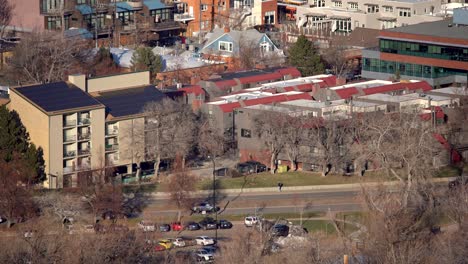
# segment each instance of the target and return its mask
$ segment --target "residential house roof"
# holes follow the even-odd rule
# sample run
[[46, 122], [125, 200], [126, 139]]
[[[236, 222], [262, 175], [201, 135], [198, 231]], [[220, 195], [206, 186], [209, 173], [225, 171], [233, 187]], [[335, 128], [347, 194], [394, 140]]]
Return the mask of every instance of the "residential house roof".
[[380, 93], [385, 93], [402, 90], [416, 91], [419, 90], [426, 92], [432, 90], [432, 88], [427, 82], [423, 81], [412, 81], [408, 82], [391, 83], [378, 85], [368, 84], [364, 86], [360, 83], [352, 84], [344, 86], [345, 88], [336, 87], [332, 88], [341, 99], [348, 99], [355, 95], [361, 94], [364, 95], [368, 95]]
[[150, 10], [161, 9], [170, 7], [172, 6], [167, 6], [159, 0], [146, 0], [142, 3]]
[[86, 4], [79, 4], [81, 5], [76, 5], [75, 8], [76, 9], [83, 15], [90, 15], [90, 14], [94, 13], [94, 11], [92, 7]]
[[23, 87], [10, 88], [14, 91], [34, 104], [45, 112], [65, 111], [70, 109], [92, 107], [104, 107], [101, 103], [82, 90], [72, 85], [69, 85], [65, 82], [57, 82], [55, 83], [41, 84]]
[[116, 117], [122, 117], [132, 115], [140, 114], [146, 104], [150, 102], [159, 101], [167, 96], [155, 87], [150, 85], [149, 86], [145, 86], [133, 88], [98, 93], [95, 98], [99, 101], [106, 106], [106, 110], [111, 116]]
[[430, 36], [442, 38], [448, 38], [461, 39], [468, 40], [467, 27], [462, 25], [461, 26], [453, 25], [452, 27], [452, 18], [443, 20], [431, 22], [426, 22], [389, 29], [385, 30], [387, 31], [420, 35]]

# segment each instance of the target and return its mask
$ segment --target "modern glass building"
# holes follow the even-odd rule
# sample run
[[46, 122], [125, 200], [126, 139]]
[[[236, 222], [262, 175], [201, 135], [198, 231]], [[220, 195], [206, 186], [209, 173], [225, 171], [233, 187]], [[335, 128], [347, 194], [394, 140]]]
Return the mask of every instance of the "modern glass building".
[[362, 77], [377, 79], [390, 79], [397, 75], [404, 79], [419, 79], [424, 80], [435, 86], [441, 86], [453, 83], [467, 83], [468, 61], [468, 20], [468, 8], [461, 8], [455, 10], [453, 18], [441, 21], [424, 23], [397, 28], [386, 30], [381, 32], [379, 38], [379, 48], [363, 50]]

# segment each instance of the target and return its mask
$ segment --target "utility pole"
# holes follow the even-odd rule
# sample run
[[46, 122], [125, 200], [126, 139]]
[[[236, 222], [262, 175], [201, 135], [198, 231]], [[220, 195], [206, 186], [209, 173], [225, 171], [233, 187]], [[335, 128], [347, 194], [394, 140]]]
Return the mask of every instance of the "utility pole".
[[202, 4], [201, 0], [199, 0], [199, 31], [198, 35], [199, 39], [199, 44], [202, 44], [202, 38], [201, 34], [202, 24]]

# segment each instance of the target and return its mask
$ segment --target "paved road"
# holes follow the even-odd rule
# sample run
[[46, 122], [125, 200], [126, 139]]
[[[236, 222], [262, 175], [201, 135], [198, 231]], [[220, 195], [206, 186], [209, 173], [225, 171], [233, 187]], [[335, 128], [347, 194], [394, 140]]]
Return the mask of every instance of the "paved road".
[[[327, 191], [322, 190], [318, 191], [292, 192], [256, 193], [226, 194], [219, 203], [220, 208], [228, 204], [225, 210], [220, 214], [248, 214], [260, 210], [264, 213], [277, 213], [298, 212], [301, 202], [305, 201], [311, 204], [305, 211], [356, 211], [360, 210], [360, 204], [355, 198], [359, 191], [351, 190], [339, 190]], [[150, 203], [144, 214], [149, 217], [154, 217], [164, 215], [175, 215], [178, 211], [174, 208], [170, 210], [161, 208], [167, 208], [171, 201], [170, 198], [151, 198]]]

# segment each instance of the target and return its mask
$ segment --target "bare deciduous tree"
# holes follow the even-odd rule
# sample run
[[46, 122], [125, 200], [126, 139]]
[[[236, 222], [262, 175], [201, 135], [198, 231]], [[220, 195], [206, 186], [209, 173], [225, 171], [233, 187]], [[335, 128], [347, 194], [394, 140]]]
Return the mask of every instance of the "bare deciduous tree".
[[22, 39], [21, 43], [15, 47], [10, 65], [13, 72], [17, 74], [13, 77], [20, 81], [36, 83], [46, 83], [60, 81], [65, 79], [66, 75], [70, 73], [81, 54], [79, 51], [83, 43], [73, 38], [69, 38], [65, 39], [60, 35], [50, 32], [35, 32]]
[[169, 158], [173, 159], [178, 155], [183, 158], [182, 165], [184, 166], [186, 156], [192, 148], [194, 143], [195, 129], [195, 117], [190, 108], [182, 103], [166, 98], [162, 100], [145, 105], [144, 110], [146, 120], [145, 137], [146, 152], [147, 156], [155, 160], [154, 168], [155, 170], [155, 175], [158, 175], [159, 167], [162, 158]]
[[345, 76], [352, 68], [352, 66], [349, 61], [347, 57], [347, 53], [348, 47], [346, 44], [344, 39], [340, 38], [335, 38], [330, 42], [330, 46], [322, 53], [322, 57], [331, 69], [336, 76], [341, 77]]
[[178, 215], [178, 221], [180, 221], [181, 215], [181, 210], [185, 208], [191, 208], [192, 202], [191, 196], [191, 192], [195, 191], [195, 185], [197, 181], [194, 175], [185, 169], [181, 168], [179, 165], [175, 173], [171, 174], [169, 180], [168, 186], [168, 190], [172, 199], [176, 204], [179, 210]]
[[[401, 113], [383, 114], [371, 114], [364, 118], [360, 119], [360, 124], [356, 130], [359, 143], [353, 145], [359, 150], [354, 150], [358, 159], [367, 160], [380, 167], [387, 170], [392, 176], [396, 178], [405, 185], [408, 190], [408, 195], [414, 181], [421, 179], [426, 179], [432, 175], [434, 170], [433, 161], [435, 153], [439, 150], [439, 143], [434, 140], [430, 123], [423, 121], [418, 113], [411, 112], [399, 112]], [[406, 198], [401, 201], [408, 204], [408, 199]]]
[[273, 175], [276, 171], [277, 164], [276, 163], [278, 155], [284, 147], [285, 143], [285, 130], [287, 129], [289, 116], [279, 113], [271, 111], [263, 111], [254, 118], [254, 131], [257, 136], [267, 148], [270, 155], [270, 170]]
[[[6, 27], [10, 24], [13, 14], [14, 6], [11, 1], [7, 0], [0, 0], [0, 40], [3, 39], [5, 32]], [[1, 49], [1, 42], [0, 44], [0, 51]]]

